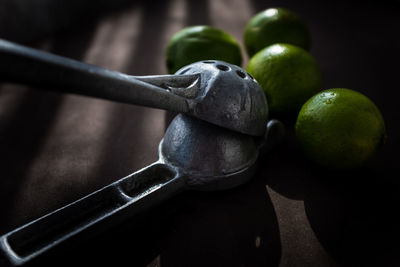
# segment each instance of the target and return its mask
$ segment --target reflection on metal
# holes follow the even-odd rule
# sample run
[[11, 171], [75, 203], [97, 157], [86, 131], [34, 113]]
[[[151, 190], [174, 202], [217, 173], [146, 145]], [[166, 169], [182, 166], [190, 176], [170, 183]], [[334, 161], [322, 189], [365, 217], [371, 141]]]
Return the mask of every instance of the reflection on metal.
[[0, 237], [0, 250], [14, 265], [21, 265], [38, 256], [66, 240], [101, 230], [160, 202], [183, 190], [223, 190], [243, 184], [253, 176], [258, 156], [266, 152], [280, 142], [283, 132], [283, 126], [279, 121], [273, 120], [267, 121], [268, 111], [266, 99], [257, 82], [241, 68], [221, 61], [206, 61], [194, 63], [179, 70], [176, 75], [165, 75], [134, 77], [31, 49], [0, 40], [0, 78], [10, 81], [21, 82], [60, 89], [64, 91], [99, 97], [129, 103], [161, 108], [187, 114], [180, 114], [172, 121], [159, 145], [159, 157], [158, 161], [87, 196], [8, 233]]
[[0, 237], [0, 249], [11, 262], [16, 265], [21, 265], [68, 239], [95, 231], [101, 230], [121, 221], [125, 218], [150, 207], [164, 200], [185, 189], [200, 190], [219, 190], [231, 188], [244, 183], [251, 178], [255, 170], [256, 161], [260, 152], [266, 145], [270, 147], [277, 144], [281, 135], [281, 123], [272, 120], [268, 125], [265, 138], [256, 138], [215, 126], [186, 115], [180, 114], [172, 122], [159, 146], [159, 157], [158, 161], [85, 197], [10, 232]]
[[263, 135], [268, 115], [267, 103], [264, 94], [256, 81], [241, 68], [221, 61], [208, 61], [198, 62], [185, 67], [173, 75], [162, 75], [137, 77], [124, 74], [30, 48], [19, 45], [0, 39], [0, 80], [30, 84], [49, 89], [97, 97], [127, 103], [163, 109], [171, 111], [185, 113], [217, 125], [239, 132], [255, 136]]

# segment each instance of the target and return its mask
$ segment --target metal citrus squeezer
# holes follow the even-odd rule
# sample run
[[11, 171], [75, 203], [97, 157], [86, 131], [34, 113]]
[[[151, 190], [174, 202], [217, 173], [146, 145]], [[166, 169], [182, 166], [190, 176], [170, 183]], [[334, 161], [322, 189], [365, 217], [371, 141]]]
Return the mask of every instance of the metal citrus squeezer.
[[283, 133], [283, 125], [277, 120], [268, 120], [267, 101], [258, 83], [244, 70], [236, 66], [220, 61], [214, 60], [201, 61], [184, 67], [173, 75], [132, 76], [94, 66], [70, 59], [18, 45], [4, 40], [0, 40], [0, 81], [23, 83], [68, 93], [74, 93], [133, 104], [163, 109], [179, 113], [171, 123], [159, 145], [159, 159], [154, 163], [76, 201], [22, 226], [0, 237], [0, 250], [13, 265], [21, 265], [52, 248], [58, 244], [89, 229], [103, 229], [156, 204], [183, 190], [220, 190], [235, 187], [249, 180], [253, 175], [258, 157], [280, 141]]

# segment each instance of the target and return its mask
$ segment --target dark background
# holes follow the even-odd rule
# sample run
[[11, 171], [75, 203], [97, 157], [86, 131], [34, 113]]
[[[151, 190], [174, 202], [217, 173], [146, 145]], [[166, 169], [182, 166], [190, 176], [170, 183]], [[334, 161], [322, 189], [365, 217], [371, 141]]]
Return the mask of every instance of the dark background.
[[[0, 37], [111, 69], [137, 75], [165, 73], [164, 54], [166, 43], [173, 33], [188, 25], [210, 24], [229, 32], [241, 42], [244, 27], [252, 15], [268, 7], [286, 7], [300, 14], [308, 23], [312, 38], [312, 53], [321, 65], [324, 77], [323, 88], [344, 87], [360, 91], [372, 99], [380, 109], [385, 119], [388, 137], [386, 146], [375, 161], [361, 169], [341, 172], [318, 168], [304, 159], [295, 141], [291, 122], [286, 122], [287, 136], [280, 147], [260, 160], [258, 171], [251, 182], [233, 190], [209, 193], [187, 192], [90, 240], [68, 244], [31, 264], [35, 266], [80, 266], [102, 264], [119, 266], [400, 266], [399, 249], [398, 211], [400, 184], [398, 176], [399, 126], [399, 55], [400, 1], [210, 1], [177, 0], [173, 1], [54, 1], [0, 0]], [[0, 90], [0, 235], [7, 232], [149, 164], [157, 159], [157, 146], [165, 131], [164, 111], [72, 95], [63, 95], [10, 84], [1, 84]]]

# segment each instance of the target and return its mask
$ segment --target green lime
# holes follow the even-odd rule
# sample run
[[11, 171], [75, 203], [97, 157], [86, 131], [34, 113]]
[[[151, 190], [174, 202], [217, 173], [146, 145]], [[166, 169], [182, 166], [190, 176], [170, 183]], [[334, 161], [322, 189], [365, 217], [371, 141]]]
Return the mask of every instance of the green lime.
[[310, 50], [310, 36], [307, 25], [303, 19], [292, 11], [282, 8], [270, 8], [257, 14], [248, 22], [244, 32], [244, 42], [247, 52], [250, 57], [265, 47], [277, 43], [287, 43], [302, 47], [306, 50]]
[[211, 59], [224, 61], [236, 65], [240, 66], [242, 62], [242, 57], [240, 47], [237, 41], [229, 34], [219, 29], [208, 26], [191, 26], [183, 29], [175, 34], [168, 43], [166, 51], [166, 60], [167, 68], [169, 73], [174, 73], [182, 67], [184, 66], [198, 61]]
[[321, 86], [321, 71], [315, 59], [305, 50], [296, 46], [288, 44], [274, 44], [263, 49], [253, 56], [249, 62], [247, 70], [258, 82], [262, 88], [266, 96], [271, 114], [277, 117], [288, 116], [292, 115], [296, 116], [302, 105], [312, 96], [320, 90]]
[[363, 165], [376, 155], [382, 145], [384, 144], [386, 136], [384, 120], [379, 110], [371, 100], [359, 92], [347, 89], [330, 89], [321, 92], [312, 97], [304, 104], [299, 113], [295, 126], [297, 138], [306, 155], [313, 161], [322, 166], [338, 169], [358, 167]]

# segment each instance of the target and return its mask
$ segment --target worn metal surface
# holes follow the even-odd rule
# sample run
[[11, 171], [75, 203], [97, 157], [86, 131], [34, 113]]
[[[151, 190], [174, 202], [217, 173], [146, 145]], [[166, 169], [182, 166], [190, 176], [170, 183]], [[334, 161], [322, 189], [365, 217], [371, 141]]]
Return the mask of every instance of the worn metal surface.
[[66, 240], [83, 233], [89, 228], [95, 228], [99, 230], [133, 215], [162, 201], [185, 189], [204, 190], [214, 190], [229, 189], [245, 183], [253, 176], [260, 148], [266, 144], [273, 145], [282, 137], [280, 132], [275, 129], [283, 126], [278, 121], [268, 124], [267, 133], [276, 135], [271, 137], [272, 142], [268, 140], [257, 140], [253, 137], [228, 130], [185, 115], [180, 114], [173, 120], [159, 146], [159, 157], [158, 161], [87, 196], [8, 233], [0, 237], [0, 250], [13, 265], [22, 265]]
[[[372, 99], [381, 110], [388, 130], [388, 142], [375, 162], [357, 171], [336, 172], [316, 167], [304, 158], [288, 122], [288, 134], [280, 148], [260, 160], [253, 179], [236, 189], [214, 192], [183, 192], [144, 214], [94, 237], [89, 241], [80, 240], [64, 247], [29, 266], [158, 266], [167, 267], [190, 266], [268, 266], [280, 267], [309, 266], [399, 266], [399, 220], [396, 212], [400, 202], [398, 154], [400, 147], [400, 118], [397, 61], [399, 40], [393, 37], [400, 24], [398, 0], [374, 1], [359, 1], [329, 0], [325, 1], [203, 0], [194, 1], [180, 0], [136, 0], [124, 9], [89, 22], [84, 15], [73, 27], [31, 45], [47, 51], [132, 75], [167, 74], [164, 59], [165, 44], [174, 33], [188, 25], [212, 25], [231, 33], [240, 43], [245, 25], [251, 16], [271, 6], [283, 6], [300, 14], [308, 23], [312, 39], [311, 53], [320, 64], [323, 74], [323, 88], [346, 87], [360, 91]], [[157, 146], [165, 132], [164, 111], [74, 95], [35, 90], [30, 87], [2, 84], [0, 88], [0, 162], [2, 172], [0, 176], [0, 230], [2, 234], [69, 203], [157, 160]], [[27, 30], [23, 21], [17, 20], [19, 28]], [[30, 1], [31, 6], [44, 1]], [[0, 260], [0, 266], [8, 266]], [[70, 3], [83, 1], [62, 1]], [[15, 15], [9, 12], [14, 21]]]
[[267, 102], [263, 92], [255, 80], [241, 68], [221, 61], [206, 61], [194, 63], [179, 70], [176, 75], [142, 76], [131, 76], [22, 46], [0, 39], [0, 78], [5, 81], [58, 89], [62, 88], [64, 92], [70, 92], [128, 103], [186, 113], [203, 120], [196, 119], [180, 114], [172, 122], [159, 146], [159, 160], [151, 165], [58, 210], [27, 224], [0, 237], [0, 248], [10, 262], [16, 265], [22, 265], [64, 241], [81, 233], [91, 227], [120, 222], [126, 216], [149, 207], [186, 188], [205, 190], [215, 190], [228, 189], [244, 183], [252, 177], [260, 149], [269, 143], [261, 137], [258, 141], [248, 134], [266, 137], [271, 133], [276, 135], [271, 140], [278, 141], [282, 134], [282, 124], [276, 121], [267, 125], [268, 111]]
[[263, 92], [258, 83], [241, 68], [221, 61], [206, 61], [192, 64], [178, 71], [176, 75], [170, 75], [139, 77], [131, 76], [49, 53], [26, 47], [4, 40], [0, 40], [0, 80], [7, 82], [14, 82], [60, 90], [69, 93], [74, 93], [132, 104], [164, 109], [169, 111], [186, 113], [217, 125], [243, 133], [258, 136], [263, 136], [268, 115], [267, 102]]
[[[183, 75], [194, 75], [200, 72], [200, 83], [199, 90], [193, 97], [195, 105], [190, 113], [194, 116], [217, 125], [236, 131], [247, 134], [258, 136], [262, 136], [265, 132], [265, 126], [267, 122], [268, 114], [268, 106], [264, 93], [261, 88], [251, 75], [241, 68], [237, 66], [216, 60], [208, 60], [186, 66], [176, 72], [176, 74]], [[193, 94], [193, 91], [185, 90], [181, 93], [188, 94]]]

